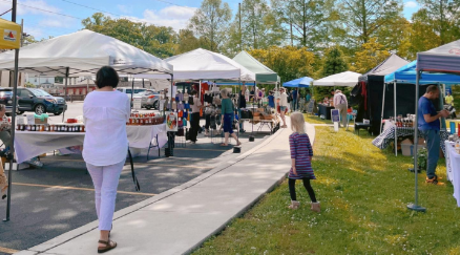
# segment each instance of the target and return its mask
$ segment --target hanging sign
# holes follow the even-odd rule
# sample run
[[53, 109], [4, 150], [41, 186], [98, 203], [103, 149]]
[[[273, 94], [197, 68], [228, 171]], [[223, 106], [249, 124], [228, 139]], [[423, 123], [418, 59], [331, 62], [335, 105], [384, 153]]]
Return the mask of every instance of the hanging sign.
[[178, 120], [177, 113], [170, 113], [166, 115], [166, 123], [167, 131], [177, 132], [178, 130]]
[[0, 30], [2, 33], [2, 35], [0, 39], [0, 49], [19, 49], [21, 44], [21, 26], [18, 24], [2, 19], [0, 19]]

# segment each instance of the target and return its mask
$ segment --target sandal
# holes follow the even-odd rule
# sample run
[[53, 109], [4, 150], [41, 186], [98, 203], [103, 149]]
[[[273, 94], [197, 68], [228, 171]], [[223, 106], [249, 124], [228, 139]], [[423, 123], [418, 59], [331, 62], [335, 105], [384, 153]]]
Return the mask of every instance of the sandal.
[[223, 147], [227, 147], [229, 145], [227, 144], [222, 143], [220, 146]]
[[236, 146], [237, 146], [237, 147], [242, 145], [241, 141], [240, 143], [239, 141]]
[[117, 247], [117, 243], [112, 241], [109, 239], [108, 241], [100, 240], [99, 241], [100, 244], [104, 244], [105, 246], [104, 248], [98, 247], [98, 253], [104, 253], [113, 249]]

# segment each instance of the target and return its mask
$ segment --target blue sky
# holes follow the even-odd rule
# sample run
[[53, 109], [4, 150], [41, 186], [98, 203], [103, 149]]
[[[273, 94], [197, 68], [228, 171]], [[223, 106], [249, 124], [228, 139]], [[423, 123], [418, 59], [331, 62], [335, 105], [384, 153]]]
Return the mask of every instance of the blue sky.
[[[82, 28], [81, 21], [99, 10], [111, 15], [115, 18], [124, 17], [139, 21], [144, 21], [153, 24], [171, 26], [175, 29], [178, 30], [186, 26], [188, 20], [193, 14], [196, 9], [200, 6], [201, 0], [132, 0], [128, 1], [124, 0], [18, 0], [18, 23], [24, 18], [25, 32], [33, 35], [38, 39], [62, 35], [74, 32]], [[413, 12], [418, 10], [418, 5], [415, 0], [404, 0], [405, 6], [404, 14], [409, 20]], [[11, 6], [11, 0], [0, 0], [0, 14], [12, 7]], [[223, 0], [229, 3], [231, 8], [236, 12], [238, 4], [242, 0]], [[11, 16], [9, 12], [3, 18], [10, 20]], [[177, 5], [170, 4], [165, 2], [173, 3]]]

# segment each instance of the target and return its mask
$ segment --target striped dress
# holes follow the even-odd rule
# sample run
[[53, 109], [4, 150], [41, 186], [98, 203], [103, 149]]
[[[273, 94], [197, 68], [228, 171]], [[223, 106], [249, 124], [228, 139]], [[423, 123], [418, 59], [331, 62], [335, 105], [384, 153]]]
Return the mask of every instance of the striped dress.
[[291, 155], [291, 159], [295, 159], [297, 175], [294, 175], [292, 167], [289, 174], [289, 179], [304, 179], [302, 178], [316, 179], [311, 164], [311, 160], [307, 159], [313, 156], [313, 152], [311, 144], [309, 138], [307, 134], [300, 134], [296, 132], [296, 133], [291, 134], [289, 138]]

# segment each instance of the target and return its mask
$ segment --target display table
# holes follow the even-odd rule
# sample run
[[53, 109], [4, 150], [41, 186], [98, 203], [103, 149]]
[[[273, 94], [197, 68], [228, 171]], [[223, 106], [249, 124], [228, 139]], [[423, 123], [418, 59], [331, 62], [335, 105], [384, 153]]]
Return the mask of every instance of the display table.
[[330, 120], [331, 118], [331, 110], [335, 108], [334, 107], [325, 105], [323, 104], [318, 104], [319, 109], [318, 113], [320, 117], [321, 115], [325, 116], [325, 119]]
[[[83, 145], [85, 133], [59, 132], [46, 132], [16, 131], [15, 143], [16, 157], [17, 162], [21, 163], [39, 155], [55, 150], [69, 147]], [[166, 144], [167, 140], [166, 124], [159, 124], [161, 125], [143, 126], [127, 126], [127, 133], [129, 145], [130, 148], [145, 149], [149, 149], [153, 147], [161, 148]]]
[[455, 151], [454, 144], [453, 142], [445, 141], [444, 145], [445, 145], [446, 150], [445, 154], [446, 162], [446, 167], [447, 177], [448, 179], [452, 184], [454, 188], [454, 192], [453, 196], [457, 201], [457, 206], [460, 207], [460, 154], [459, 154]]
[[[414, 131], [415, 131], [413, 127], [397, 127], [393, 126], [385, 130], [377, 137], [372, 141], [372, 144], [380, 149], [385, 149], [389, 146], [392, 141], [395, 141], [395, 131], [396, 133], [396, 137], [413, 137], [414, 135]], [[441, 141], [441, 148], [445, 155], [446, 154], [444, 140], [445, 142], [448, 138], [448, 134], [446, 130], [445, 129], [441, 129], [440, 133]], [[418, 135], [419, 137], [423, 137], [422, 136], [419, 131]]]

